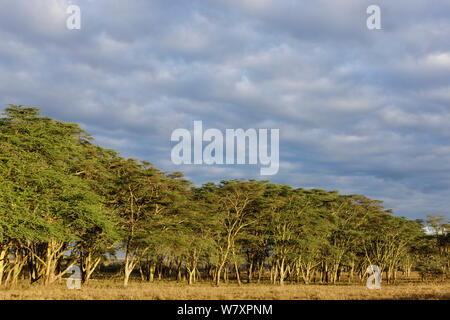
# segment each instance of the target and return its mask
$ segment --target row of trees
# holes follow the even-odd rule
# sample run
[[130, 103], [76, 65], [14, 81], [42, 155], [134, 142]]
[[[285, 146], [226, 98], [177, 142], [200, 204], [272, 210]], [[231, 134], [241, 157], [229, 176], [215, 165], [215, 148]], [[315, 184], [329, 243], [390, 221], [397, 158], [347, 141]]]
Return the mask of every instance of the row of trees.
[[21, 279], [48, 284], [62, 278], [73, 265], [81, 266], [82, 283], [87, 283], [108, 254], [123, 253], [123, 281], [126, 286], [133, 271], [140, 272], [142, 280], [153, 281], [155, 276], [185, 278], [190, 285], [199, 279], [213, 281], [218, 285], [233, 278], [241, 285], [242, 277], [248, 282], [266, 279], [279, 284], [289, 281], [309, 283], [313, 281], [327, 282], [350, 281], [355, 277], [363, 278], [367, 266], [375, 264], [385, 271], [387, 281], [394, 281], [399, 270], [408, 276], [414, 268], [424, 276], [431, 274], [447, 275], [449, 268], [449, 225], [442, 216], [429, 216], [428, 221], [412, 221], [391, 215], [380, 202], [360, 195], [347, 195], [317, 189], [309, 190], [255, 180], [232, 180], [195, 187], [179, 173], [162, 172], [147, 162], [121, 158], [116, 152], [94, 145], [91, 136], [77, 125], [64, 123], [40, 116], [38, 109], [9, 105], [0, 121], [0, 285], [14, 285]]

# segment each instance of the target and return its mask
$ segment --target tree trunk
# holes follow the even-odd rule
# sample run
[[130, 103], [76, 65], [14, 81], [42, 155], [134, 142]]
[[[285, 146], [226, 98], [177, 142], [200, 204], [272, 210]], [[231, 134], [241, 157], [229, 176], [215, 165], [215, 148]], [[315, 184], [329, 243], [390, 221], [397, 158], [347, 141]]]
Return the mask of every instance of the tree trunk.
[[350, 283], [353, 279], [354, 271], [355, 263], [353, 260], [351, 263], [351, 268], [349, 274], [348, 282]]
[[258, 281], [256, 282], [260, 283], [262, 276], [264, 264], [263, 262], [264, 261], [260, 262], [260, 264], [258, 272]]
[[235, 259], [234, 265], [236, 273], [237, 282], [239, 286], [241, 286], [241, 282], [239, 273], [239, 269], [237, 261]]
[[10, 259], [7, 259], [7, 257], [9, 252], [10, 244], [9, 244], [2, 246], [0, 253], [0, 287], [2, 284], [2, 282], [5, 269], [7, 265], [6, 261]]
[[247, 283], [250, 283], [252, 281], [253, 271], [253, 260], [249, 263], [248, 272], [248, 276]]

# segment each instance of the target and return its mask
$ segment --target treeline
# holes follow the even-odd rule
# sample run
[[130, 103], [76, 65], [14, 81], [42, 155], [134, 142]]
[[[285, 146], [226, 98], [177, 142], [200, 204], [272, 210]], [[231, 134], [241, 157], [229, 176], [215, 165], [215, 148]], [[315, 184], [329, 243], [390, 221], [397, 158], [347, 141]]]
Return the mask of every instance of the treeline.
[[416, 269], [425, 277], [432, 274], [445, 277], [449, 270], [449, 223], [441, 216], [429, 216], [427, 221], [412, 221], [394, 216], [377, 201], [361, 195], [342, 195], [335, 191], [309, 190], [254, 180], [228, 180], [196, 187], [179, 173], [161, 172], [150, 163], [121, 157], [115, 152], [95, 145], [91, 136], [77, 126], [40, 116], [37, 108], [9, 105], [0, 119], [0, 285], [13, 286], [20, 280], [49, 284], [62, 278], [73, 265], [80, 266], [83, 284], [87, 282], [107, 257], [122, 251], [124, 258], [121, 273], [126, 286], [133, 271], [144, 281], [172, 277], [191, 284], [200, 279], [218, 284], [223, 281], [256, 282], [269, 279], [272, 283], [299, 282], [307, 284], [313, 282], [331, 283], [363, 279], [368, 266], [376, 263], [385, 273], [386, 280], [394, 282], [399, 272], [407, 276]]

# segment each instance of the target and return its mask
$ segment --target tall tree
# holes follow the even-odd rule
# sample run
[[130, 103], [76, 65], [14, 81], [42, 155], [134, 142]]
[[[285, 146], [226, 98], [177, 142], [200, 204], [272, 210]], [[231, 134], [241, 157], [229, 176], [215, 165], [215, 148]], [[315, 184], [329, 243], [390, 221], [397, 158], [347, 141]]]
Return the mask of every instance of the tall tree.
[[16, 238], [16, 246], [27, 251], [26, 255], [16, 254], [16, 258], [22, 256], [22, 261], [15, 264], [23, 266], [27, 258], [32, 282], [43, 278], [43, 283], [48, 284], [61, 277], [75, 261], [63, 269], [61, 263], [66, 253], [74, 249], [81, 234], [92, 228], [104, 228], [106, 221], [101, 205], [101, 196], [96, 193], [87, 182], [75, 174], [74, 169], [79, 159], [84, 157], [86, 150], [85, 146], [90, 144], [91, 137], [76, 125], [60, 122], [44, 117], [40, 117], [38, 109], [11, 105], [5, 111], [5, 116], [0, 123], [0, 134], [1, 148], [9, 153], [2, 153], [2, 166], [3, 176], [10, 191], [7, 204], [12, 210], [19, 209], [19, 219], [28, 222], [17, 227], [27, 236]]

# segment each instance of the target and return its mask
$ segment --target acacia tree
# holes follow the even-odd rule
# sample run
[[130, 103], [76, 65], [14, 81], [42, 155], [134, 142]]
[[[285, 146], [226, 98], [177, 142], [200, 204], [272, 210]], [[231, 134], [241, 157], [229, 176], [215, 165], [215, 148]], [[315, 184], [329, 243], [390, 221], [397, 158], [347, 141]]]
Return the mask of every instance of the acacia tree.
[[331, 266], [331, 280], [334, 284], [338, 279], [344, 262], [349, 262], [353, 268], [353, 261], [350, 261], [354, 258], [351, 253], [358, 249], [360, 239], [364, 237], [361, 227], [366, 221], [367, 217], [374, 212], [384, 212], [380, 201], [369, 199], [363, 196], [357, 195], [344, 196], [338, 195], [334, 200], [330, 202], [328, 206], [329, 218], [331, 222], [328, 253]]
[[211, 183], [204, 185], [202, 193], [203, 201], [208, 204], [212, 214], [218, 219], [218, 227], [215, 233], [214, 238], [215, 247], [217, 251], [216, 269], [214, 278], [217, 286], [220, 284], [222, 272], [226, 263], [231, 259], [234, 264], [237, 280], [240, 284], [238, 263], [237, 261], [236, 240], [246, 227], [255, 222], [256, 201], [260, 198], [264, 189], [265, 182], [259, 182], [252, 180], [248, 181], [230, 180], [228, 181], [223, 181], [218, 185]]
[[38, 109], [11, 105], [5, 111], [5, 116], [0, 123], [2, 149], [6, 149], [10, 152], [2, 157], [2, 168], [5, 172], [4, 178], [10, 191], [7, 204], [12, 212], [19, 208], [19, 219], [29, 222], [16, 227], [22, 230], [23, 237], [15, 237], [16, 247], [14, 268], [23, 267], [27, 261], [32, 282], [43, 278], [44, 284], [49, 284], [62, 276], [75, 261], [70, 262], [65, 268], [61, 266], [66, 253], [74, 249], [75, 243], [86, 230], [97, 227], [103, 229], [107, 220], [101, 207], [101, 197], [91, 188], [89, 184], [74, 173], [76, 164], [85, 154], [87, 144], [89, 144], [90, 136], [76, 125], [64, 123], [40, 116]]
[[139, 162], [133, 159], [118, 159], [112, 168], [115, 175], [114, 188], [111, 196], [114, 208], [118, 218], [122, 234], [122, 245], [125, 251], [124, 280], [124, 286], [127, 286], [130, 274], [150, 246], [146, 242], [151, 226], [151, 217], [155, 212], [155, 205], [154, 201], [156, 184], [160, 174], [159, 171], [149, 164]]
[[257, 273], [257, 281], [260, 282], [262, 278], [264, 269], [264, 263], [270, 252], [269, 244], [271, 243], [267, 233], [269, 222], [269, 217], [267, 213], [267, 203], [263, 196], [257, 204], [258, 208], [254, 217], [254, 222], [246, 228], [237, 240], [238, 246], [241, 247], [247, 261], [247, 281], [249, 284]]
[[427, 230], [428, 234], [421, 237], [420, 247], [416, 247], [414, 251], [417, 255], [417, 268], [420, 273], [423, 281], [428, 277], [436, 277], [440, 275], [444, 281], [450, 268], [450, 245], [449, 222], [441, 215], [435, 215], [429, 214], [424, 222], [426, 231]]
[[282, 284], [293, 277], [309, 284], [319, 271], [321, 280], [338, 282], [341, 272], [349, 271], [349, 282], [355, 270], [359, 270], [361, 280], [368, 264], [378, 264], [386, 274], [387, 280], [395, 279], [397, 270], [402, 267], [408, 276], [414, 266], [425, 277], [432, 273], [446, 276], [449, 268], [449, 225], [443, 216], [430, 215], [422, 231], [420, 223], [393, 216], [381, 206], [381, 202], [358, 195], [345, 196], [323, 190], [305, 190], [264, 182], [239, 180], [223, 181], [219, 184], [209, 183], [196, 189], [178, 173], [162, 173], [149, 163], [122, 158], [113, 151], [103, 149], [93, 144], [92, 137], [76, 125], [61, 122], [40, 116], [38, 109], [10, 105], [0, 119], [0, 284], [15, 284], [21, 275], [27, 275], [32, 282], [39, 281], [48, 284], [62, 277], [71, 265], [78, 262], [81, 266], [83, 283], [87, 282], [108, 251], [119, 241], [125, 253], [125, 286], [136, 265], [151, 282], [158, 261], [160, 277], [165, 263], [170, 273], [175, 265], [178, 280], [186, 270], [189, 285], [195, 282], [201, 268], [219, 285], [222, 275], [227, 277], [229, 266], [233, 266], [240, 285], [240, 259], [246, 257], [248, 281], [252, 280], [256, 271], [260, 280], [267, 262], [272, 264], [272, 281]]
[[282, 285], [287, 274], [290, 256], [295, 247], [295, 237], [299, 228], [297, 216], [298, 210], [294, 207], [296, 206], [294, 198], [295, 191], [289, 186], [282, 186], [271, 184], [267, 186], [264, 195], [268, 203], [266, 204], [269, 216], [267, 233], [269, 234], [270, 244], [272, 248], [272, 252], [274, 264], [272, 268], [272, 282], [276, 283], [279, 274], [279, 283]]
[[182, 207], [182, 191], [186, 189], [187, 181], [181, 178], [179, 174], [163, 174], [150, 163], [146, 162], [139, 162], [133, 159], [120, 159], [111, 167], [115, 175], [114, 186], [111, 195], [113, 207], [118, 218], [122, 236], [122, 246], [125, 252], [124, 279], [124, 286], [127, 286], [130, 274], [148, 251], [163, 234], [168, 232], [175, 221], [174, 217], [178, 215]]
[[409, 249], [412, 244], [418, 241], [418, 236], [420, 236], [420, 230], [419, 226], [416, 222], [407, 220], [403, 218], [392, 216], [381, 212], [377, 212], [370, 216], [366, 224], [363, 228], [367, 235], [363, 242], [363, 247], [368, 264], [375, 264], [379, 266], [381, 271], [385, 271], [387, 284], [391, 279], [396, 277], [396, 272], [401, 263], [404, 256], [408, 254]]
[[76, 258], [81, 271], [81, 280], [83, 284], [87, 283], [100, 262], [104, 260], [106, 253], [114, 254], [114, 247], [119, 238], [116, 218], [113, 214], [113, 209], [111, 196], [111, 192], [114, 188], [114, 176], [112, 170], [112, 166], [121, 158], [116, 152], [102, 148], [93, 144], [90, 141], [82, 140], [84, 152], [82, 154], [78, 154], [72, 170], [73, 174], [80, 178], [89, 185], [92, 190], [101, 197], [101, 207], [103, 211], [102, 219], [102, 226], [96, 225], [85, 230], [80, 236], [72, 253]]
[[206, 200], [203, 194], [204, 189], [193, 187], [183, 193], [184, 197], [176, 202], [183, 207], [177, 219], [176, 227], [171, 230], [171, 234], [172, 238], [170, 242], [171, 246], [175, 249], [183, 262], [187, 272], [187, 280], [189, 285], [192, 285], [196, 280], [199, 274], [198, 265], [201, 259], [208, 259], [214, 246], [213, 236], [219, 225], [217, 217], [208, 210], [212, 208], [204, 201]]
[[268, 216], [269, 214], [267, 233], [270, 238], [270, 245], [272, 249], [272, 258], [273, 262], [272, 271], [272, 283], [278, 282], [282, 286], [288, 274], [295, 268], [299, 277], [302, 269], [305, 273], [304, 279], [308, 281], [310, 272], [316, 263], [311, 260], [312, 256], [305, 251], [300, 250], [302, 246], [312, 245], [311, 237], [314, 232], [312, 226], [318, 227], [321, 216], [320, 211], [323, 206], [323, 200], [316, 190], [310, 191], [306, 191], [300, 188], [295, 190], [289, 186], [283, 186], [271, 184], [266, 189], [265, 196], [267, 204]]
[[324, 248], [328, 243], [328, 238], [330, 231], [330, 226], [327, 222], [326, 205], [330, 198], [334, 198], [334, 193], [323, 192], [318, 190], [308, 191], [297, 189], [299, 196], [309, 198], [308, 209], [297, 217], [298, 221], [300, 227], [293, 255], [297, 278], [297, 282], [302, 279], [305, 284], [310, 284], [313, 273], [313, 270], [321, 264], [323, 258], [322, 253]]

